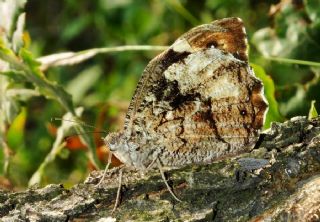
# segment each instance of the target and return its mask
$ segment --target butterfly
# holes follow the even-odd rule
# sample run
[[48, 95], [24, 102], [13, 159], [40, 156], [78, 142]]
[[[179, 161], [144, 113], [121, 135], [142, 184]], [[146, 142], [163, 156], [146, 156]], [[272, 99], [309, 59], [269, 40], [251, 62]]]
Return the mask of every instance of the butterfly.
[[247, 39], [243, 21], [239, 18], [226, 18], [195, 27], [181, 36], [166, 50], [151, 60], [144, 70], [128, 109], [123, 130], [108, 134], [103, 140], [113, 154], [126, 165], [144, 171], [156, 164], [159, 167], [181, 167], [188, 164], [202, 164], [250, 151], [258, 140], [259, 132], [263, 125], [268, 105], [263, 93], [263, 84], [255, 75], [248, 62]]

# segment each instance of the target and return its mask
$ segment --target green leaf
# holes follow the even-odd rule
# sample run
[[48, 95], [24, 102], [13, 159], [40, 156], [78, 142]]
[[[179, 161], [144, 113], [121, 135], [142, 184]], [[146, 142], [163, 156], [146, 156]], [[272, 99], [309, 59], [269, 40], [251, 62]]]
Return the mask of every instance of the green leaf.
[[[281, 114], [290, 117], [298, 115], [306, 115], [308, 112], [310, 104], [312, 100], [319, 100], [320, 96], [319, 92], [320, 82], [320, 77], [319, 68], [311, 68], [314, 74], [313, 78], [308, 81], [304, 83], [296, 83], [292, 85], [287, 86], [278, 88], [278, 96], [279, 94], [278, 101], [279, 107]], [[300, 73], [302, 74], [302, 70]]]
[[23, 83], [28, 81], [28, 80], [25, 75], [23, 71], [11, 70], [7, 71], [3, 71], [1, 72], [0, 70], [0, 75], [2, 75], [6, 76], [11, 79], [16, 83]]
[[311, 104], [308, 116], [308, 118], [310, 121], [313, 117], [314, 118], [318, 117], [318, 113], [316, 109], [315, 104], [316, 101], [314, 100], [310, 102], [312, 103]]
[[4, 96], [1, 101], [2, 103], [1, 109], [2, 117], [3, 117], [5, 122], [10, 124], [11, 123], [12, 123], [17, 116], [20, 111], [20, 107], [21, 108], [19, 104], [16, 100], [5, 95]]
[[304, 4], [306, 9], [306, 11], [308, 14], [310, 19], [314, 22], [320, 22], [320, 4], [319, 0], [304, 0]]
[[[268, 27], [261, 29], [254, 33], [252, 40], [252, 42], [263, 55], [267, 57], [276, 57], [291, 58], [303, 60], [308, 60], [312, 61], [316, 58], [315, 55], [319, 54], [318, 36], [312, 33], [319, 33], [319, 26], [315, 25], [320, 23], [318, 18], [317, 23], [310, 23], [306, 17], [304, 10], [298, 10], [293, 3], [288, 1], [281, 5], [274, 17], [274, 24], [272, 27]], [[320, 11], [317, 7], [313, 9]]]
[[[0, 50], [3, 55], [4, 57], [4, 55], [9, 56], [15, 56], [14, 52], [6, 46], [6, 44], [3, 39], [0, 39]], [[6, 61], [6, 59], [2, 58], [2, 60]]]
[[11, 148], [16, 148], [24, 142], [24, 131], [27, 114], [26, 109], [22, 109], [21, 111], [16, 117], [12, 123], [7, 133], [7, 137], [8, 143]]
[[86, 92], [92, 88], [96, 83], [99, 79], [102, 73], [102, 71], [100, 67], [95, 65], [88, 68], [79, 73], [72, 81], [70, 81], [66, 88], [66, 89], [70, 94], [74, 95], [73, 98], [73, 102], [76, 104], [80, 102], [83, 98]]
[[68, 22], [68, 28], [63, 30], [63, 31], [61, 34], [61, 39], [65, 42], [67, 42], [71, 40], [78, 35], [89, 25], [90, 21], [90, 14], [85, 14], [82, 16], [76, 17], [76, 18]]
[[31, 72], [31, 74], [35, 74], [41, 77], [44, 77], [44, 74], [40, 71], [39, 66], [42, 64], [38, 62], [38, 61], [34, 59], [31, 53], [26, 49], [22, 48], [19, 52], [19, 56], [23, 59], [23, 62], [27, 65]]
[[[71, 99], [71, 95], [68, 94], [62, 87], [55, 83], [53, 83], [46, 79], [44, 75], [39, 68], [40, 63], [35, 60], [32, 56], [30, 52], [25, 49], [21, 49], [20, 54], [22, 58], [24, 63], [20, 62], [16, 57], [6, 56], [2, 57], [2, 58], [8, 62], [18, 71], [22, 71], [25, 75], [27, 80], [34, 85], [37, 90], [43, 95], [48, 98], [53, 99], [57, 101], [69, 112], [74, 113], [72, 100]], [[0, 50], [0, 59], [3, 54], [2, 55]]]
[[[45, 75], [40, 71], [39, 67], [40, 63], [33, 58], [32, 54], [23, 48], [20, 51], [20, 55], [24, 61], [19, 60], [12, 51], [4, 47], [0, 47], [0, 58], [9, 63], [12, 68], [16, 71], [24, 73], [25, 76], [28, 82], [32, 83], [35, 87], [40, 93], [48, 98], [54, 99], [60, 103], [64, 109], [65, 109], [74, 116], [76, 115], [71, 97], [71, 95], [66, 92], [63, 87], [46, 79]], [[95, 145], [91, 137], [87, 135], [82, 135], [84, 131], [83, 126], [78, 126], [77, 129], [81, 134], [80, 138], [85, 145], [87, 145], [90, 151], [88, 154], [89, 158], [95, 166], [97, 168], [99, 168], [100, 164], [95, 151]]]
[[277, 86], [276, 92], [280, 113], [288, 118], [297, 115], [305, 115], [308, 111], [309, 105], [311, 100], [318, 100], [319, 94], [319, 75], [314, 71], [320, 64], [316, 59], [320, 57], [319, 36], [320, 32], [319, 5], [319, 0], [303, 0], [303, 7], [299, 7], [291, 1], [283, 1], [277, 5], [277, 10], [274, 11], [272, 18], [273, 20], [270, 26], [259, 30], [253, 35], [252, 42], [263, 56], [263, 60], [267, 60], [264, 67], [272, 76]]
[[275, 98], [275, 88], [274, 83], [270, 76], [267, 75], [262, 67], [256, 64], [249, 64], [251, 65], [257, 77], [263, 82], [264, 86], [264, 88], [265, 96], [268, 102], [269, 106], [269, 107], [264, 127], [266, 129], [270, 127], [271, 122], [276, 121], [280, 122], [283, 121], [283, 118], [279, 112], [279, 109], [278, 104]]

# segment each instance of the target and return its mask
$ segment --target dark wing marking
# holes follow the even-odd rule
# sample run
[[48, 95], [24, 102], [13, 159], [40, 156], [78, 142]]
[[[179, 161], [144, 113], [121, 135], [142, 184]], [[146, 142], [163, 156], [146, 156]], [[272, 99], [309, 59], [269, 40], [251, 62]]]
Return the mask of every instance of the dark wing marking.
[[[176, 41], [185, 40], [189, 43], [193, 51], [198, 51], [213, 46], [225, 52], [231, 53], [242, 60], [247, 61], [247, 46], [246, 34], [241, 19], [237, 18], [227, 18], [211, 22], [213, 23], [199, 26], [192, 29], [183, 35]], [[161, 91], [166, 82], [162, 78], [163, 72], [172, 64], [180, 61], [191, 53], [190, 50], [183, 51], [175, 51], [172, 46], [170, 48], [159, 55], [152, 60], [150, 62], [145, 69], [135, 91], [134, 95], [129, 106], [126, 118], [124, 132], [129, 136], [131, 135], [132, 127], [135, 117], [135, 115], [139, 108], [143, 105], [145, 98], [152, 88], [157, 83], [157, 90]], [[183, 98], [176, 98], [177, 103], [178, 100]]]

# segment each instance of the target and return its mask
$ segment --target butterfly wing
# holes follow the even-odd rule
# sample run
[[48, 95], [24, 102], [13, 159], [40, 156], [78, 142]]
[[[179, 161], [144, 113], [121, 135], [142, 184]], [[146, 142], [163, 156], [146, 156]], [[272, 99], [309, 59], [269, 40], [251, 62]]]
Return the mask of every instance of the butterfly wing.
[[181, 165], [194, 162], [208, 162], [227, 155], [233, 155], [251, 149], [257, 140], [259, 130], [263, 125], [267, 104], [263, 96], [263, 87], [261, 81], [256, 78], [248, 63], [246, 34], [242, 21], [238, 18], [227, 18], [194, 28], [180, 37], [171, 47], [152, 60], [145, 69], [129, 108], [126, 120], [124, 133], [128, 139], [139, 145], [139, 152], [143, 162], [143, 158], [150, 160], [147, 156], [151, 153], [158, 155], [164, 165]]

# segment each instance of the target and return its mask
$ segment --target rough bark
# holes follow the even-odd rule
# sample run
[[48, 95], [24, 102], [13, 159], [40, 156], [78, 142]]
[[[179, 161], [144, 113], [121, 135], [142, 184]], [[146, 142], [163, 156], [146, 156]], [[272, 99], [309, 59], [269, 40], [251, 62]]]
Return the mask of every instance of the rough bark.
[[12, 193], [0, 192], [0, 213], [3, 221], [114, 221], [140, 221], [319, 221], [320, 215], [320, 117], [309, 121], [304, 117], [296, 117], [282, 124], [274, 123], [269, 131], [263, 133], [256, 147], [249, 153], [215, 162], [208, 165], [191, 165], [183, 168], [166, 171], [166, 175], [175, 192], [182, 202], [176, 202], [167, 190], [158, 170], [152, 170], [144, 175], [124, 167], [121, 195], [121, 204], [112, 215], [111, 211], [114, 205], [118, 184], [119, 172], [118, 168], [110, 170], [100, 187], [95, 186], [101, 177], [102, 171], [93, 172], [84, 183], [75, 186], [69, 190], [60, 185], [49, 185], [40, 189], [29, 189], [23, 192]]

